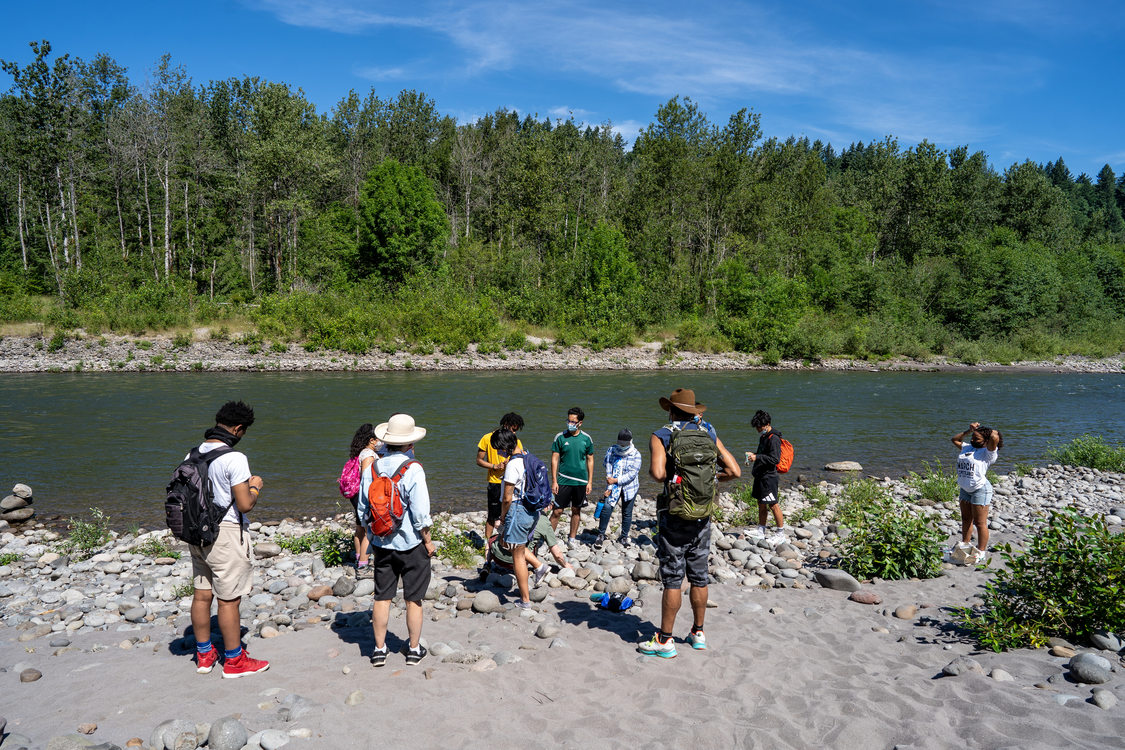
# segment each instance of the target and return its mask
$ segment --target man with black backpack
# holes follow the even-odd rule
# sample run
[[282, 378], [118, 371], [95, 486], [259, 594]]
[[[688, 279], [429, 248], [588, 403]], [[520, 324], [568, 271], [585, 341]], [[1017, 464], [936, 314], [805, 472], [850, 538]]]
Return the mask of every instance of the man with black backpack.
[[[211, 643], [210, 613], [213, 599], [218, 598], [218, 622], [224, 649], [223, 678], [235, 678], [264, 671], [270, 667], [268, 661], [251, 658], [241, 645], [239, 605], [242, 597], [250, 593], [252, 581], [251, 548], [245, 514], [254, 508], [263, 485], [263, 478], [251, 474], [245, 454], [232, 450], [255, 420], [253, 409], [240, 401], [229, 401], [222, 406], [215, 416], [216, 425], [205, 432], [205, 440], [185, 461], [197, 454], [205, 458], [211, 453], [202, 471], [205, 489], [209, 483], [210, 494], [204, 489], [203, 506], [211, 505], [222, 514], [217, 533], [209, 544], [210, 535], [205, 536], [202, 544], [189, 544], [193, 569], [194, 594], [191, 609], [191, 620], [196, 643], [197, 673], [209, 673], [219, 660], [218, 650]], [[181, 527], [180, 533], [199, 534], [199, 529]], [[185, 513], [184, 525], [193, 525]]]
[[663, 484], [663, 490], [657, 499], [657, 549], [663, 586], [660, 629], [652, 638], [638, 646], [639, 653], [673, 659], [677, 653], [672, 637], [675, 620], [682, 603], [682, 586], [685, 574], [690, 585], [689, 597], [693, 616], [693, 625], [687, 640], [694, 650], [707, 649], [703, 626], [708, 597], [708, 568], [712, 517], [718, 492], [717, 482], [735, 479], [741, 475], [739, 465], [718, 437], [714, 427], [701, 419], [706, 406], [696, 401], [693, 390], [679, 388], [668, 397], [659, 399], [660, 407], [668, 412], [669, 423], [652, 434], [650, 441], [651, 460], [650, 475]]

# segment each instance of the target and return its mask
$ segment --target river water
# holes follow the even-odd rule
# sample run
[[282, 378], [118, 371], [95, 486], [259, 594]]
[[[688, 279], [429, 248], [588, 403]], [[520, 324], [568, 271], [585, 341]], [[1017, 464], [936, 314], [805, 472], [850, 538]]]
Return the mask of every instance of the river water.
[[92, 506], [104, 510], [116, 528], [135, 523], [156, 526], [162, 519], [163, 488], [176, 464], [212, 423], [215, 409], [227, 399], [241, 399], [254, 406], [257, 420], [239, 446], [266, 483], [255, 517], [320, 516], [351, 508], [334, 486], [354, 430], [363, 422], [379, 423], [395, 412], [411, 413], [430, 432], [416, 450], [426, 469], [436, 510], [484, 509], [485, 471], [475, 465], [476, 442], [508, 411], [520, 412], [527, 424], [521, 436], [526, 447], [548, 462], [554, 435], [565, 425], [567, 407], [578, 405], [586, 411], [585, 429], [594, 438], [597, 463], [622, 426], [631, 428], [647, 461], [647, 436], [666, 421], [656, 401], [678, 387], [693, 387], [725, 444], [739, 457], [758, 443], [749, 419], [759, 407], [772, 413], [774, 427], [796, 445], [796, 462], [782, 484], [822, 477], [826, 462], [849, 459], [863, 463], [864, 474], [898, 476], [938, 457], [949, 464], [954, 452], [948, 438], [974, 419], [1003, 429], [1006, 445], [996, 469], [1005, 474], [1019, 461], [1045, 463], [1044, 450], [1087, 432], [1125, 443], [1125, 376], [1117, 374], [739, 371], [735, 372], [525, 371], [517, 372], [0, 374], [0, 492], [21, 481], [33, 487], [39, 514], [85, 514]]

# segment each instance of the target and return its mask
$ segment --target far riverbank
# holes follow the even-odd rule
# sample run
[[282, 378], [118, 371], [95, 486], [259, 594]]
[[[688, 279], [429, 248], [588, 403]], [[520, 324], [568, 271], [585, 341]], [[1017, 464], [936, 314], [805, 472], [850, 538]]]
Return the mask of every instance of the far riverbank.
[[0, 341], [0, 373], [67, 372], [251, 372], [256, 371], [295, 372], [468, 371], [541, 370], [656, 370], [679, 371], [710, 370], [896, 371], [915, 372], [1038, 372], [1125, 373], [1125, 354], [1099, 359], [1073, 356], [1034, 361], [964, 363], [939, 356], [927, 360], [895, 359], [878, 360], [827, 358], [820, 360], [785, 360], [768, 365], [757, 355], [734, 352], [715, 354], [666, 350], [660, 342], [597, 351], [581, 346], [561, 347], [531, 339], [542, 348], [481, 353], [475, 344], [458, 353], [404, 349], [393, 352], [372, 351], [361, 355], [329, 350], [307, 351], [298, 344], [262, 346], [215, 340], [193, 340], [187, 344], [170, 336], [134, 337], [108, 334], [96, 337], [86, 336], [68, 340], [55, 350], [41, 337], [4, 336]]

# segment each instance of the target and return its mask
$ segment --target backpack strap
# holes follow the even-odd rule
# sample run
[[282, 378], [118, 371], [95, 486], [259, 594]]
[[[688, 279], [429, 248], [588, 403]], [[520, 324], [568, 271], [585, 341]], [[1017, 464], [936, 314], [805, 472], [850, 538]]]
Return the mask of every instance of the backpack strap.
[[398, 484], [410, 466], [416, 464], [420, 465], [420, 462], [415, 459], [406, 459], [398, 468], [391, 477], [391, 481]]

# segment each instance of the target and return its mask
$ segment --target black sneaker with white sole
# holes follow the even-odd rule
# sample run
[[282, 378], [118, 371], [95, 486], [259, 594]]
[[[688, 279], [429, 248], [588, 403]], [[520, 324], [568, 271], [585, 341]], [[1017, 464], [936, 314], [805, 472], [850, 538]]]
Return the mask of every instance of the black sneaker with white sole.
[[417, 650], [413, 649], [408, 649], [406, 656], [406, 665], [411, 666], [418, 664], [426, 656], [428, 652], [426, 648], [420, 644]]
[[385, 665], [388, 651], [385, 646], [382, 650], [375, 650], [370, 659], [371, 665], [374, 667], [382, 667]]

